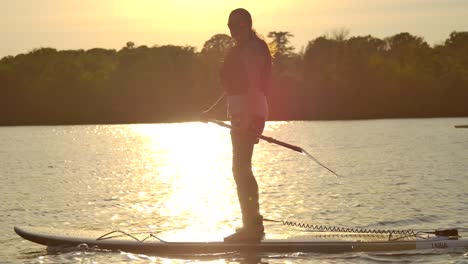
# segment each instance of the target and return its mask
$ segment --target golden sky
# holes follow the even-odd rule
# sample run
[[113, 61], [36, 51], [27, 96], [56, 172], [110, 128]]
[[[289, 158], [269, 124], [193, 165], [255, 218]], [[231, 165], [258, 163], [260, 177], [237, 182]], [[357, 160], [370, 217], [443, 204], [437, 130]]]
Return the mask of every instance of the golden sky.
[[229, 12], [234, 8], [243, 7], [249, 10], [253, 16], [255, 29], [265, 36], [271, 31], [290, 31], [295, 37], [291, 40], [298, 50], [314, 38], [338, 28], [348, 28], [351, 35], [371, 35], [382, 38], [402, 32], [408, 32], [425, 38], [430, 44], [439, 43], [446, 39], [451, 31], [468, 31], [468, 1], [463, 0], [302, 0], [120, 0], [1, 0], [0, 30], [2, 41], [0, 48], [0, 57], [26, 52], [39, 47], [51, 47], [59, 49], [87, 49], [96, 47], [120, 49], [128, 40], [140, 45], [170, 44], [195, 46], [200, 50], [204, 42], [217, 33], [229, 33], [226, 25]]

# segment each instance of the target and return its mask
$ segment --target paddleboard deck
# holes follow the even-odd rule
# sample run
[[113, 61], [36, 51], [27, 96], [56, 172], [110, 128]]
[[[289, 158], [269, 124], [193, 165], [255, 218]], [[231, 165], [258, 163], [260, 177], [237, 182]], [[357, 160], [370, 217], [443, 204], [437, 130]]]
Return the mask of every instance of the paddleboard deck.
[[221, 241], [191, 242], [177, 241], [169, 242], [152, 235], [137, 235], [125, 234], [119, 231], [110, 232], [75, 230], [68, 230], [34, 227], [14, 227], [15, 232], [24, 239], [47, 246], [79, 246], [84, 244], [88, 247], [96, 247], [100, 249], [113, 250], [137, 253], [166, 255], [185, 254], [207, 254], [235, 252], [278, 253], [309, 252], [334, 253], [347, 252], [390, 251], [425, 249], [468, 248], [468, 239], [432, 235], [413, 237], [392, 238], [387, 235], [365, 234], [347, 234], [327, 233], [284, 239], [266, 239], [258, 243], [228, 243]]

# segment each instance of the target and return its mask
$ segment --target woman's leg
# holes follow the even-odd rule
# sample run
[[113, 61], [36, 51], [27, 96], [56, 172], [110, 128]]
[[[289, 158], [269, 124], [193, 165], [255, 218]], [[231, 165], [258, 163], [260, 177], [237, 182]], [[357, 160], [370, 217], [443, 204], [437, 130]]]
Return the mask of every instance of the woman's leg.
[[233, 130], [231, 132], [231, 136], [233, 152], [233, 158], [232, 169], [237, 188], [238, 197], [242, 213], [243, 227], [245, 229], [253, 236], [263, 235], [263, 219], [259, 212], [259, 194], [257, 182], [252, 172], [252, 159], [254, 146], [258, 141], [256, 135], [261, 134], [262, 133], [265, 121], [261, 119], [255, 120], [251, 120], [248, 133], [242, 133], [236, 132], [240, 123], [239, 119], [233, 118], [232, 121]]

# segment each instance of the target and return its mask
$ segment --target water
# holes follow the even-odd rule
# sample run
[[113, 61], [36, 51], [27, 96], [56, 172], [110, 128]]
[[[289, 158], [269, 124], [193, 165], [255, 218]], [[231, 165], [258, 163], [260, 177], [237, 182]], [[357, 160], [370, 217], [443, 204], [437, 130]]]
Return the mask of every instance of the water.
[[[80, 250], [57, 251], [23, 240], [14, 234], [13, 225], [28, 225], [78, 229], [142, 231], [157, 233], [168, 240], [182, 238], [190, 239], [219, 238], [230, 233], [240, 222], [236, 193], [230, 167], [231, 149], [228, 131], [213, 124], [191, 123], [172, 124], [96, 125], [82, 126], [0, 127], [0, 229], [1, 235], [0, 263], [183, 263], [196, 261], [200, 263], [374, 263], [400, 262], [407, 263], [468, 263], [468, 250], [329, 254], [296, 254], [245, 256], [235, 254], [172, 258], [138, 255], [121, 252], [86, 251]], [[266, 143], [257, 144], [254, 160], [254, 170], [260, 186], [262, 212], [267, 218], [297, 220], [308, 223], [372, 228], [413, 228], [417, 229], [455, 227], [468, 227], [468, 129], [453, 129], [454, 124], [468, 124], [468, 119], [453, 118], [449, 119], [422, 119], [312, 122], [269, 122], [264, 134], [302, 147], [327, 166], [339, 174], [338, 178], [307, 157], [287, 149]], [[267, 238], [276, 238], [302, 234], [300, 230], [271, 223], [266, 223]]]

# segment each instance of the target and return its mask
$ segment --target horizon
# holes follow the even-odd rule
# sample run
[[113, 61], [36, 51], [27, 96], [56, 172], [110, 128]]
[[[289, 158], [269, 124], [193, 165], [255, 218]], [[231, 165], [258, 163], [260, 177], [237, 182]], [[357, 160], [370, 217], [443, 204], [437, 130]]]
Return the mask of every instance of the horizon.
[[297, 52], [306, 47], [309, 41], [338, 29], [349, 29], [349, 36], [371, 35], [378, 38], [384, 38], [403, 32], [421, 37], [432, 46], [443, 43], [452, 31], [466, 31], [468, 27], [468, 1], [456, 0], [401, 0], [376, 2], [368, 0], [350, 0], [338, 7], [336, 2], [326, 2], [299, 0], [275, 2], [239, 0], [228, 3], [205, 0], [195, 2], [187, 0], [165, 1], [141, 0], [137, 3], [123, 0], [104, 0], [97, 2], [90, 0], [76, 1], [44, 0], [40, 2], [32, 0], [19, 0], [14, 2], [5, 2], [0, 14], [3, 18], [0, 24], [2, 35], [8, 40], [0, 48], [0, 58], [28, 52], [38, 48], [48, 47], [61, 50], [101, 48], [108, 49], [120, 49], [129, 41], [135, 42], [136, 46], [144, 45], [148, 46], [161, 45], [193, 46], [200, 52], [204, 43], [216, 34], [229, 34], [226, 23], [230, 11], [238, 7], [243, 7], [250, 11], [253, 17], [254, 28], [265, 37], [271, 31], [289, 31], [295, 36], [290, 39]]

